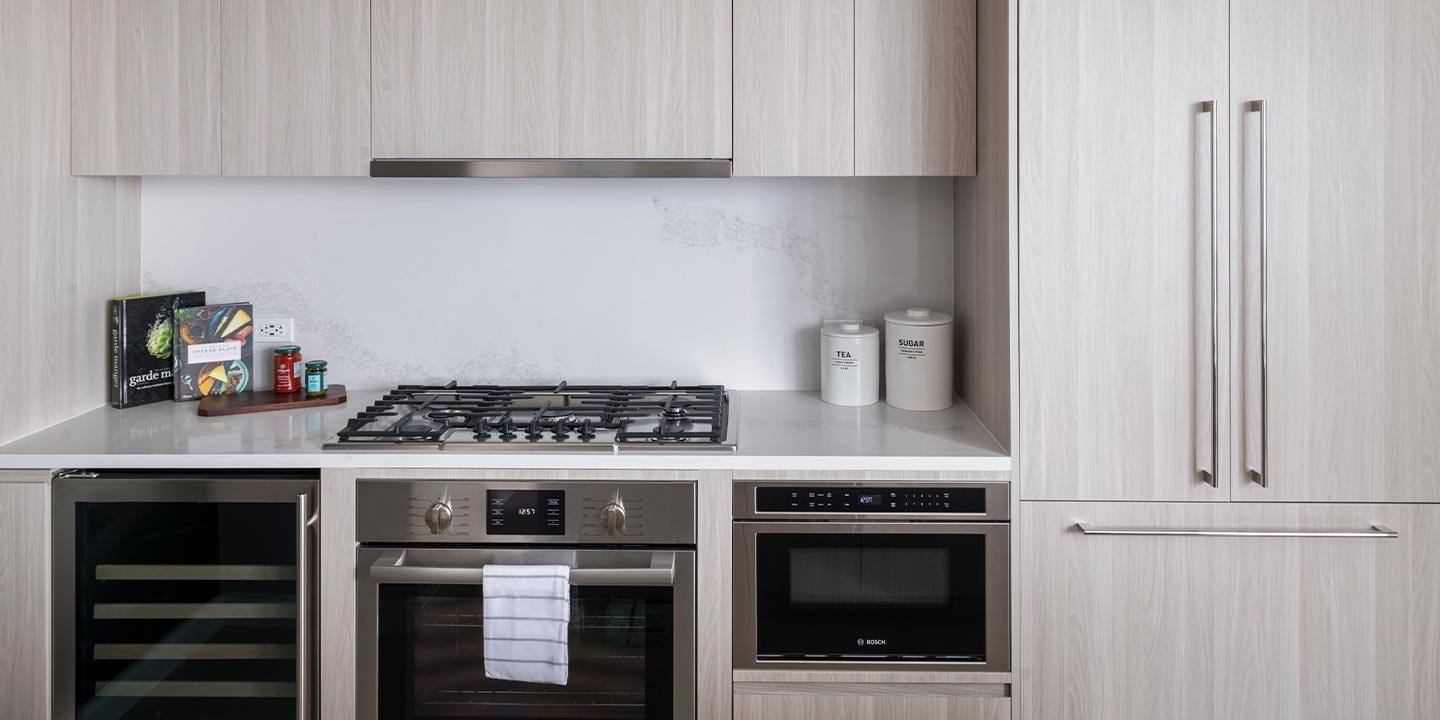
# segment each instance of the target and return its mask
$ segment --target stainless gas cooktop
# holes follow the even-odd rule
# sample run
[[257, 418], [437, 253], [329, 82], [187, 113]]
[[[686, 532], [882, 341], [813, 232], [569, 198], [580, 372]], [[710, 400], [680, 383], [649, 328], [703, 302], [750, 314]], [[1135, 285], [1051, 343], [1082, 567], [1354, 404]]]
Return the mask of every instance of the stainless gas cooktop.
[[736, 444], [735, 414], [731, 397], [721, 385], [665, 386], [594, 385], [514, 386], [480, 385], [465, 386], [452, 382], [446, 385], [403, 385], [391, 391], [354, 418], [323, 447], [328, 450], [405, 450], [570, 452], [695, 451], [734, 452]]

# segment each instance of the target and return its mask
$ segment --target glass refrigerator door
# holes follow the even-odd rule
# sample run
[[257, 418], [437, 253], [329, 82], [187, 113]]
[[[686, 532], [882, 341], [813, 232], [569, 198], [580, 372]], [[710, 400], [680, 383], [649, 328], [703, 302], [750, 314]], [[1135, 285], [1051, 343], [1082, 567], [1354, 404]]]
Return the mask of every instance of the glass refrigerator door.
[[74, 716], [80, 720], [239, 720], [295, 718], [297, 711], [297, 504], [281, 502], [81, 502], [74, 505]]

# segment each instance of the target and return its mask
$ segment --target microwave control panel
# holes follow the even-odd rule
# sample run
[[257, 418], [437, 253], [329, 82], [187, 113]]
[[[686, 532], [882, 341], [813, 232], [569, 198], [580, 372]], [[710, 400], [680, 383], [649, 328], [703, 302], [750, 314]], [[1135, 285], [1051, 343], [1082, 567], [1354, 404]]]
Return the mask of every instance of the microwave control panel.
[[979, 488], [925, 487], [890, 488], [822, 487], [817, 486], [795, 487], [762, 486], [755, 489], [756, 511], [762, 513], [831, 513], [882, 514], [891, 513], [984, 514], [986, 503], [985, 490]]

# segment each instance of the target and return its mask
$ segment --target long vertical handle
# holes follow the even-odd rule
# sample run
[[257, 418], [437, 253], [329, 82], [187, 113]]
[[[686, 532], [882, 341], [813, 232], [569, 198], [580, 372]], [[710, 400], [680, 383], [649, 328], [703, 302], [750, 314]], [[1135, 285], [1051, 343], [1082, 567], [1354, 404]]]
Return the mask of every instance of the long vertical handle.
[[314, 597], [313, 564], [315, 547], [313, 527], [318, 523], [318, 512], [312, 514], [310, 493], [300, 493], [296, 497], [297, 543], [296, 574], [297, 586], [296, 619], [296, 720], [311, 720], [314, 705], [312, 695], [312, 646], [314, 641], [312, 623]]
[[1210, 404], [1211, 444], [1208, 470], [1203, 463], [1198, 470], [1203, 479], [1213, 487], [1218, 488], [1219, 446], [1218, 402], [1219, 390], [1219, 358], [1218, 354], [1219, 326], [1218, 306], [1219, 294], [1218, 274], [1219, 268], [1218, 209], [1217, 190], [1218, 184], [1217, 149], [1217, 109], [1215, 100], [1200, 103], [1200, 111], [1209, 115], [1210, 169], [1210, 224], [1211, 262], [1210, 285], [1211, 333]]
[[1261, 367], [1260, 372], [1260, 432], [1261, 442], [1259, 467], [1249, 467], [1249, 478], [1264, 488], [1269, 487], [1268, 460], [1269, 443], [1268, 432], [1268, 327], [1269, 305], [1268, 271], [1269, 267], [1268, 220], [1268, 135], [1264, 100], [1253, 100], [1246, 105], [1247, 111], [1257, 113], [1259, 121], [1259, 200], [1260, 222], [1260, 293], [1261, 297], [1260, 336]]

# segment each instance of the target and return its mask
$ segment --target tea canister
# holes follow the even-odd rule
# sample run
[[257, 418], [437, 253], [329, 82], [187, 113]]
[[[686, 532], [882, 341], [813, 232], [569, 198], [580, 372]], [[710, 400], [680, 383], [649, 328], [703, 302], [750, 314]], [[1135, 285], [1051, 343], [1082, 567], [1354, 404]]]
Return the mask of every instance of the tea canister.
[[880, 332], [877, 328], [866, 326], [859, 321], [828, 322], [821, 327], [821, 398], [826, 403], [843, 406], [866, 406], [879, 401]]
[[889, 405], [906, 410], [933, 411], [946, 409], [953, 404], [954, 348], [952, 315], [923, 308], [911, 308], [885, 314], [885, 352], [886, 400]]

